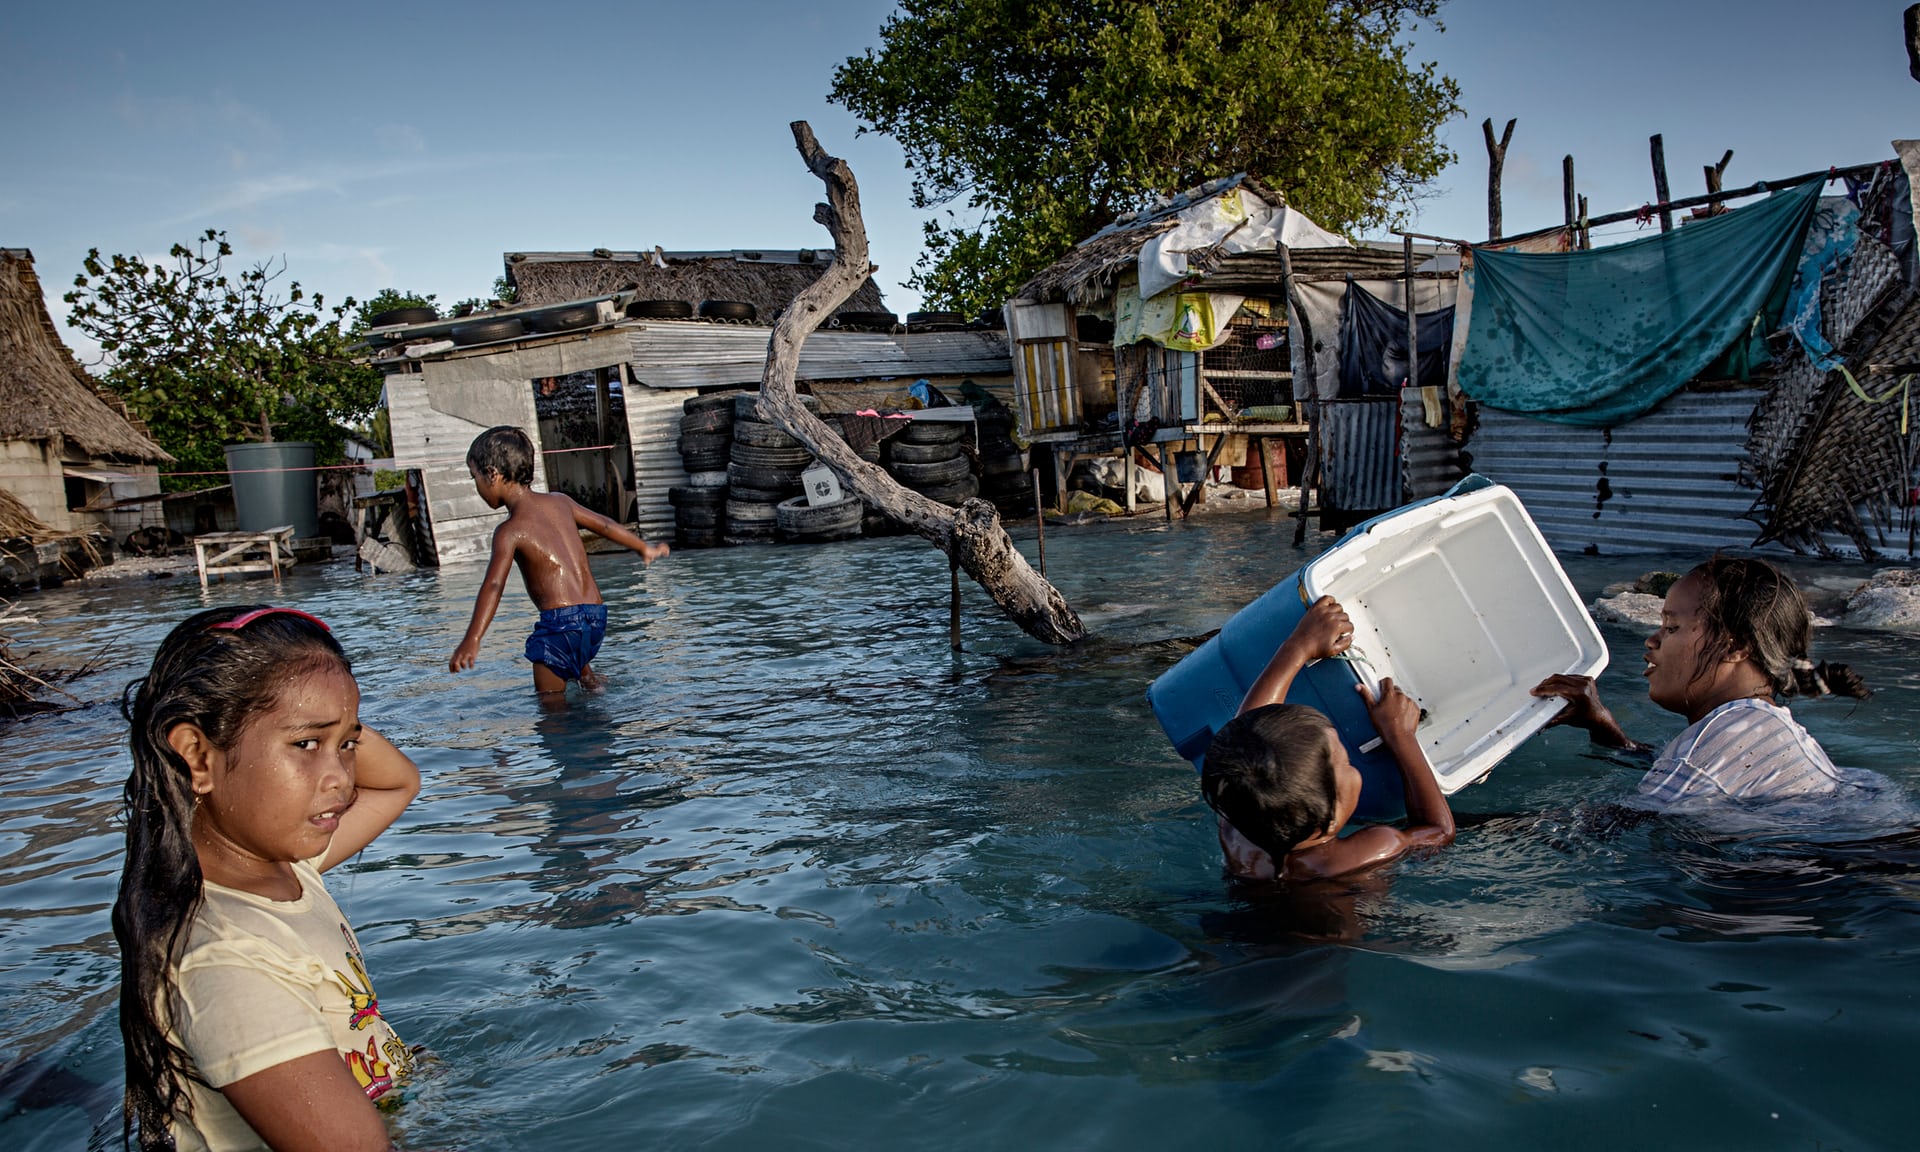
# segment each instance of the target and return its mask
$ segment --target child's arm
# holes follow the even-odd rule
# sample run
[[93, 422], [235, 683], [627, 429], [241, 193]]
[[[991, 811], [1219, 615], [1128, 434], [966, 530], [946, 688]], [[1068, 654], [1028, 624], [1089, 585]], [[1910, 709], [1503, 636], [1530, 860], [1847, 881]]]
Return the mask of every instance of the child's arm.
[[1387, 677], [1377, 699], [1365, 684], [1356, 685], [1385, 747], [1393, 755], [1402, 775], [1408, 824], [1404, 829], [1379, 824], [1288, 856], [1285, 865], [1286, 879], [1311, 879], [1337, 876], [1387, 863], [1417, 849], [1445, 847], [1455, 839], [1455, 824], [1449, 807], [1416, 736], [1420, 706]]
[[477, 660], [481, 640], [493, 619], [505, 590], [518, 538], [510, 530], [512, 520], [499, 524], [494, 533], [490, 561], [465, 635], [449, 661], [449, 671], [456, 672], [472, 667]]
[[1308, 610], [1247, 692], [1239, 709], [1243, 713], [1271, 704], [1283, 702], [1295, 676], [1310, 663], [1321, 658], [1336, 656], [1351, 647], [1353, 626], [1347, 614], [1331, 596], [1322, 596]]
[[624, 526], [605, 516], [582, 507], [576, 502], [572, 506], [576, 526], [626, 547], [640, 555], [646, 563], [669, 555], [669, 546], [649, 542]]
[[325, 871], [361, 851], [391, 825], [417, 795], [421, 785], [418, 767], [401, 751], [373, 729], [362, 726], [355, 756], [355, 800], [342, 816], [318, 870]]
[[1596, 683], [1591, 677], [1567, 674], [1550, 676], [1530, 691], [1534, 697], [1562, 699], [1567, 705], [1549, 721], [1548, 727], [1565, 725], [1587, 730], [1594, 744], [1636, 752], [1651, 751], [1652, 747], [1635, 741], [1625, 733], [1606, 706], [1601, 702]]
[[227, 1100], [267, 1146], [279, 1152], [383, 1152], [394, 1148], [382, 1117], [364, 1093], [337, 1050], [315, 1052], [280, 1063], [219, 1088]]

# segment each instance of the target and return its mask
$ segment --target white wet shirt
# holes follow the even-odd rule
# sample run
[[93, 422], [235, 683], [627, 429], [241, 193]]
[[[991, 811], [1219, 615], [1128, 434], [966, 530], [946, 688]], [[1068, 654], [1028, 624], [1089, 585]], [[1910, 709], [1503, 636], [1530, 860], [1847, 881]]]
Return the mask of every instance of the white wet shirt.
[[1666, 744], [1639, 786], [1640, 794], [1662, 806], [1699, 798], [1725, 798], [1753, 802], [1829, 793], [1850, 782], [1809, 733], [1793, 719], [1790, 712], [1768, 700], [1748, 697], [1723, 704]]

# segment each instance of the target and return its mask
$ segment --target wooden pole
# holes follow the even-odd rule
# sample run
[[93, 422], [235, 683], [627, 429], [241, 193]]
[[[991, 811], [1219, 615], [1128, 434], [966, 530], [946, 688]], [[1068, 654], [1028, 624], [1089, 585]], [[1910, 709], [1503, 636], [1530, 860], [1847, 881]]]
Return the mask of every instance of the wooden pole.
[[1650, 136], [1650, 153], [1659, 214], [1662, 232], [1670, 232], [1673, 226], [1672, 210], [1669, 204], [1670, 196], [1664, 153], [1663, 136], [1657, 133]]
[[1721, 191], [1724, 173], [1734, 154], [1730, 148], [1724, 154], [1718, 164], [1702, 166], [1708, 193], [1707, 205], [1709, 217], [1719, 210], [1718, 195]]
[[1571, 233], [1576, 223], [1575, 159], [1569, 154], [1563, 157], [1563, 189], [1564, 227]]
[[959, 559], [957, 555], [950, 555], [950, 582], [951, 586], [950, 605], [950, 646], [953, 651], [960, 651], [962, 647], [961, 632], [961, 599]]
[[1046, 566], [1045, 561], [1044, 514], [1045, 507], [1039, 499], [1040, 485], [1039, 473], [1037, 468], [1034, 473], [1034, 481], [1036, 505], [1036, 520], [1038, 559], [1041, 574], [1044, 579]]
[[1578, 208], [1579, 226], [1578, 247], [1582, 250], [1589, 250], [1591, 246], [1591, 238], [1590, 229], [1587, 221], [1588, 213], [1588, 199], [1585, 194], [1579, 194], [1578, 199]]
[[1920, 4], [1914, 4], [1905, 10], [1903, 16], [1906, 49], [1909, 60], [1910, 75], [1916, 80], [1920, 82]]
[[[1318, 459], [1317, 384], [1313, 372], [1315, 343], [1311, 325], [1303, 304], [1297, 295], [1288, 246], [1281, 244], [1276, 247], [1280, 261], [1282, 294], [1290, 309], [1289, 343], [1306, 367], [1306, 392], [1304, 397], [1296, 373], [1295, 392], [1296, 404], [1306, 404], [1309, 424], [1309, 449], [1299, 482], [1299, 498], [1295, 513], [1297, 520], [1294, 542], [1297, 546], [1304, 541], [1311, 487], [1319, 481]], [[1295, 332], [1292, 327], [1296, 322], [1299, 330]]]
[[1414, 253], [1414, 240], [1406, 236], [1403, 240], [1404, 287], [1403, 301], [1406, 313], [1407, 365], [1406, 387], [1418, 387], [1418, 331]]
[[1490, 118], [1483, 121], [1483, 133], [1489, 157], [1488, 180], [1488, 202], [1489, 240], [1501, 239], [1502, 219], [1502, 206], [1501, 185], [1505, 154], [1516, 124], [1515, 119], [1509, 119], [1499, 141], [1494, 140], [1493, 123]]
[[1167, 441], [1161, 441], [1158, 446], [1158, 452], [1163, 478], [1163, 498], [1164, 517], [1168, 522], [1172, 522], [1174, 504], [1177, 498], [1177, 475], [1171, 462]]

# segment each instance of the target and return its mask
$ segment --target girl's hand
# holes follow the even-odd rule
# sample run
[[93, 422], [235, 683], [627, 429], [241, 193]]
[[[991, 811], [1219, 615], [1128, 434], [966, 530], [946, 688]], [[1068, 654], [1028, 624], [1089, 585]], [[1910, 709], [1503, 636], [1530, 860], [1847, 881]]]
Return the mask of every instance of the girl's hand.
[[1601, 701], [1596, 682], [1591, 677], [1569, 674], [1559, 674], [1549, 677], [1530, 691], [1534, 697], [1559, 699], [1567, 705], [1548, 722], [1548, 727], [1567, 725], [1588, 731], [1595, 742], [1611, 747], [1630, 748], [1638, 746], [1622, 730], [1608, 708]]
[[1385, 739], [1414, 736], [1420, 717], [1420, 705], [1390, 678], [1384, 678], [1381, 683], [1380, 694], [1376, 697], [1364, 683], [1356, 685], [1356, 690], [1363, 696], [1370, 719], [1378, 733]]
[[1352, 646], [1353, 624], [1340, 604], [1330, 596], [1322, 596], [1309, 608], [1288, 639], [1285, 645], [1295, 648], [1305, 660], [1316, 660], [1340, 655]]

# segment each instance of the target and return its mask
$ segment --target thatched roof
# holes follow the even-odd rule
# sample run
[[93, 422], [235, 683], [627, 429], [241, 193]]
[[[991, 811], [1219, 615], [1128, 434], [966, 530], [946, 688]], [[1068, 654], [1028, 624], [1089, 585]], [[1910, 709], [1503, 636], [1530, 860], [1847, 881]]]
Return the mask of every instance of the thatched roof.
[[[519, 305], [544, 305], [632, 290], [640, 300], [684, 300], [696, 305], [703, 300], [745, 301], [754, 305], [761, 321], [769, 321], [818, 276], [833, 259], [833, 250], [686, 252], [619, 252], [602, 249], [593, 252], [511, 253], [506, 256], [506, 278], [517, 288]], [[887, 309], [878, 286], [869, 278], [843, 307], [851, 310], [880, 311]]]
[[[1138, 214], [1121, 218], [1082, 242], [1019, 288], [1018, 297], [1045, 302], [1064, 301], [1080, 305], [1110, 297], [1120, 277], [1137, 266], [1140, 251], [1149, 241], [1179, 225], [1177, 214], [1194, 204], [1236, 188], [1244, 188], [1272, 206], [1284, 205], [1286, 199], [1242, 173], [1201, 184]], [[1357, 247], [1334, 249], [1295, 249], [1289, 254], [1295, 274], [1307, 278], [1342, 275], [1370, 276], [1390, 273], [1400, 268], [1401, 256], [1376, 249]], [[1278, 258], [1274, 253], [1252, 252], [1225, 256], [1207, 283], [1225, 290], [1245, 291], [1250, 287], [1279, 284]]]
[[65, 441], [92, 456], [160, 463], [174, 459], [146, 435], [143, 428], [130, 419], [122, 402], [99, 389], [60, 338], [47, 309], [29, 250], [0, 248], [0, 440]]

